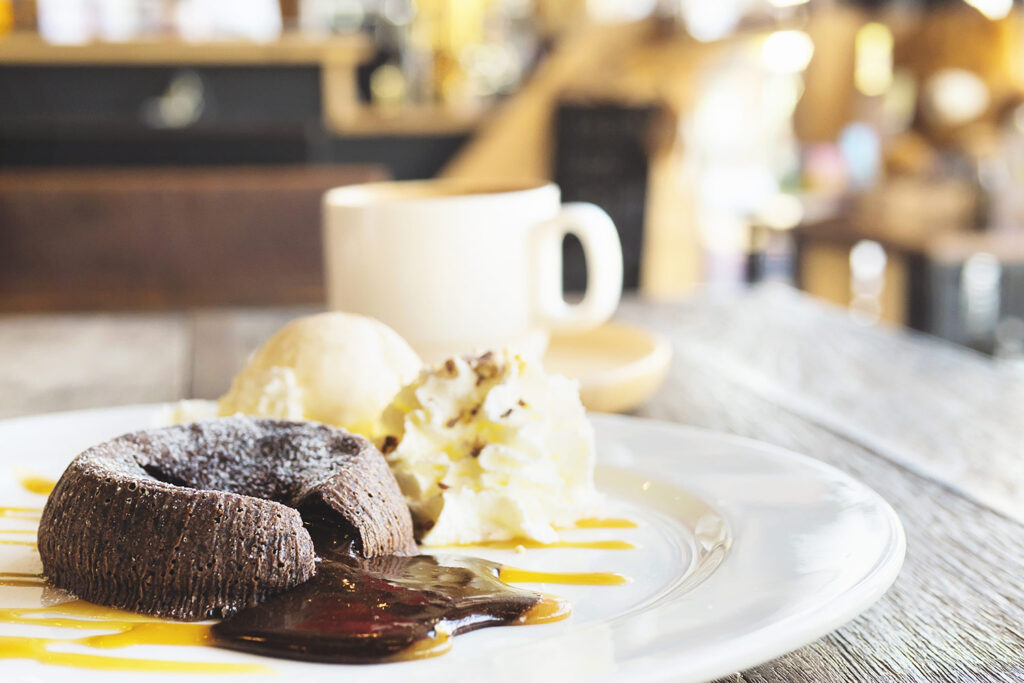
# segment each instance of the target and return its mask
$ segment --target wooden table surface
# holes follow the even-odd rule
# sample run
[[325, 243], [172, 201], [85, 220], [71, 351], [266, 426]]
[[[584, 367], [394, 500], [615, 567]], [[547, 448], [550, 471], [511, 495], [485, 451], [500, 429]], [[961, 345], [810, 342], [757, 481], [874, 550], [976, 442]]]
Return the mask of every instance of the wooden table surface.
[[[1024, 371], [921, 336], [858, 325], [841, 312], [785, 289], [769, 287], [740, 295], [700, 297], [677, 305], [625, 301], [618, 317], [660, 330], [673, 341], [674, 359], [668, 382], [638, 414], [753, 437], [811, 455], [856, 476], [888, 499], [902, 519], [908, 538], [906, 565], [893, 587], [875, 606], [849, 624], [809, 646], [764, 665], [727, 678], [734, 681], [1021, 681], [1024, 673]], [[0, 319], [0, 416], [195, 397], [210, 398], [223, 392], [249, 352], [286, 320], [309, 311], [293, 309], [210, 310], [162, 314], [6, 316]]]

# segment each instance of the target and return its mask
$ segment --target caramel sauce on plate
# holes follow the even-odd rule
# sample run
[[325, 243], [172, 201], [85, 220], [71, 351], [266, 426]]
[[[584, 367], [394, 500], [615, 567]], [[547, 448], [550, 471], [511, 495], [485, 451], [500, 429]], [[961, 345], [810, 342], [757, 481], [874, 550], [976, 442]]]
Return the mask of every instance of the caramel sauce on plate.
[[[51, 649], [50, 645], [55, 642], [80, 643], [85, 640], [63, 640], [43, 638], [32, 638], [0, 636], [0, 658], [32, 659], [45, 664], [89, 669], [161, 673], [244, 674], [273, 673], [271, 669], [258, 665], [216, 662], [183, 661], [161, 660], [120, 657], [75, 653]], [[141, 640], [138, 644], [148, 644]]]
[[[598, 585], [618, 585], [627, 579], [613, 573], [539, 573], [470, 557], [425, 555], [363, 559], [341, 543], [326, 544], [321, 540], [317, 544], [321, 557], [316, 574], [311, 580], [214, 625], [166, 621], [77, 600], [39, 608], [0, 608], [0, 623], [111, 632], [77, 638], [39, 638], [0, 636], [0, 658], [27, 658], [54, 665], [111, 670], [224, 673], [253, 673], [266, 671], [263, 667], [237, 664], [158, 660], [60, 652], [49, 648], [53, 643], [71, 643], [110, 650], [136, 645], [214, 645], [260, 654], [314, 661], [357, 663], [407, 660], [438, 656], [450, 650], [454, 635], [486, 626], [540, 624], [566, 619], [572, 611], [566, 601], [506, 585], [517, 581]], [[4, 572], [0, 574], [0, 586], [46, 587], [42, 575], [24, 572]]]
[[[538, 624], [567, 619], [572, 609], [561, 599], [508, 585], [512, 583], [548, 583], [609, 586], [627, 583], [629, 578], [610, 572], [540, 572], [458, 555], [387, 556], [367, 560], [351, 550], [349, 540], [336, 537], [336, 531], [310, 526], [319, 558], [316, 575], [308, 581], [214, 625], [164, 620], [75, 600], [42, 607], [0, 609], [0, 623], [102, 632], [79, 637], [57, 638], [0, 636], [0, 658], [32, 659], [46, 664], [93, 669], [177, 673], [266, 673], [272, 671], [260, 665], [132, 658], [64, 651], [62, 645], [71, 644], [109, 650], [139, 645], [188, 646], [212, 645], [259, 654], [311, 661], [361, 663], [417, 659], [438, 656], [450, 650], [454, 635], [488, 626]], [[568, 541], [546, 544], [520, 539], [479, 545], [499, 549], [532, 548], [576, 548], [626, 550], [635, 546], [622, 540]], [[48, 584], [39, 573], [0, 572], [0, 587], [45, 588]], [[0, 517], [37, 522], [41, 509], [25, 507], [0, 507]], [[623, 519], [590, 519], [577, 523], [580, 528], [629, 528], [637, 525]], [[21, 485], [33, 493], [48, 494], [54, 482], [38, 477], [21, 477]], [[0, 543], [34, 546], [32, 540], [0, 539]], [[0, 534], [30, 534], [34, 529], [7, 529]]]
[[[0, 636], [0, 658], [16, 658], [31, 659], [47, 664], [93, 669], [177, 673], [268, 673], [269, 669], [258, 665], [212, 662], [174, 661], [75, 653], [50, 648], [54, 644], [75, 644], [98, 648], [119, 648], [134, 645], [201, 645], [209, 643], [210, 626], [202, 624], [170, 622], [76, 600], [40, 608], [0, 608], [0, 623], [32, 625], [70, 629], [113, 631], [108, 633], [77, 638], [53, 638]], [[40, 576], [27, 574], [3, 573], [4, 577], [13, 576], [35, 577], [38, 582], [30, 585], [45, 585]]]
[[561, 541], [546, 543], [521, 538], [517, 539], [494, 541], [487, 541], [478, 543], [455, 546], [462, 548], [481, 548], [507, 550], [515, 550], [519, 548], [528, 549], [586, 549], [609, 550], [628, 550], [635, 549], [634, 544], [620, 540], [570, 541]]
[[18, 482], [26, 491], [41, 495], [49, 495], [57, 483], [56, 481], [42, 476], [28, 474], [18, 475]]
[[508, 583], [545, 583], [598, 586], [611, 586], [629, 583], [630, 579], [623, 575], [611, 572], [548, 572], [523, 569], [506, 565], [502, 565], [499, 570], [498, 577], [501, 581]]
[[631, 520], [623, 518], [585, 518], [577, 521], [574, 526], [578, 528], [593, 529], [609, 529], [636, 528], [637, 524]]
[[6, 507], [0, 506], [0, 517], [2, 517], [27, 521], [38, 522], [42, 512], [42, 508], [22, 507]]
[[38, 574], [19, 572], [0, 572], [0, 586], [25, 587], [43, 588], [47, 585], [42, 576]]

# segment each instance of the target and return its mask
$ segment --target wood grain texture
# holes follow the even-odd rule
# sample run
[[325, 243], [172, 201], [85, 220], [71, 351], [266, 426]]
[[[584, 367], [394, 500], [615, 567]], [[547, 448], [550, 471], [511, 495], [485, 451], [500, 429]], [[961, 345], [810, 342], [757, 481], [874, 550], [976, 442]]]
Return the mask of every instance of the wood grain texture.
[[166, 309], [200, 305], [258, 305], [315, 303], [323, 300], [323, 253], [321, 241], [321, 197], [331, 187], [385, 179], [384, 170], [373, 166], [330, 165], [311, 167], [269, 167], [22, 170], [0, 174], [0, 311]]
[[216, 399], [229, 389], [232, 379], [243, 366], [250, 355], [278, 329], [294, 318], [315, 312], [314, 308], [288, 308], [224, 309], [197, 311], [191, 318], [192, 355], [187, 382], [189, 388], [188, 397], [200, 399]]
[[[842, 309], [827, 307], [787, 288], [767, 286], [744, 297], [716, 300], [706, 297], [679, 306], [625, 305], [622, 316], [661, 330], [671, 338], [679, 361], [712, 369], [724, 381], [740, 385], [807, 420], [865, 446], [890, 459], [947, 482], [991, 506], [1024, 521], [1024, 374], [1019, 366], [1000, 365], [985, 357], [927, 336], [856, 324]], [[657, 411], [679, 388], [669, 385], [650, 408]]]
[[0, 316], [0, 397], [0, 417], [73, 409], [174, 400], [185, 396], [189, 351], [189, 341], [184, 316], [179, 314], [111, 314], [89, 315], [66, 314]]

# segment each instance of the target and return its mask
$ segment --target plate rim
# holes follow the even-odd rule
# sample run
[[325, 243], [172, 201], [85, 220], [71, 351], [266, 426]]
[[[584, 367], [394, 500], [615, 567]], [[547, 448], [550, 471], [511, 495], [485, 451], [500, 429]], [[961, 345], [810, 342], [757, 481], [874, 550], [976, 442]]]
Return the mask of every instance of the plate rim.
[[[836, 467], [813, 457], [775, 444], [745, 436], [651, 418], [605, 413], [587, 413], [590, 420], [601, 423], [632, 425], [691, 434], [697, 436], [710, 437], [745, 448], [769, 453], [813, 470], [818, 470], [867, 492], [877, 509], [883, 514], [890, 534], [885, 552], [881, 553], [872, 567], [839, 597], [816, 607], [812, 612], [824, 615], [815, 621], [799, 620], [793, 614], [783, 621], [767, 625], [757, 630], [729, 639], [730, 647], [735, 648], [728, 667], [710, 665], [686, 672], [686, 680], [713, 679], [761, 665], [800, 649], [833, 632], [865, 612], [886, 593], [898, 577], [905, 561], [906, 549], [906, 533], [899, 516], [889, 502], [871, 487]], [[657, 657], [659, 668], [685, 658], [671, 655]], [[682, 680], [666, 675], [659, 677], [644, 677], [630, 680]], [[735, 521], [712, 500], [711, 505], [731, 523]], [[729, 550], [735, 553], [738, 542]]]

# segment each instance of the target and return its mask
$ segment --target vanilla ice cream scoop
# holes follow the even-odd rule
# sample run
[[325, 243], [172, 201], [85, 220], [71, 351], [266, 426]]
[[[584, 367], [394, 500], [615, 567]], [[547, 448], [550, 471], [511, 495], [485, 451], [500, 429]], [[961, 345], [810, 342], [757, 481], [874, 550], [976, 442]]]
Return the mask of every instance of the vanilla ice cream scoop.
[[331, 312], [300, 318], [283, 327], [259, 349], [235, 378], [229, 391], [219, 400], [217, 411], [222, 417], [236, 414], [293, 419], [305, 419], [328, 423], [371, 437], [375, 435], [380, 415], [401, 387], [415, 378], [422, 364], [416, 353], [395, 331], [374, 319], [340, 312]]
[[594, 435], [580, 401], [577, 383], [567, 378], [545, 374], [538, 363], [505, 351], [468, 359], [454, 358], [422, 371], [414, 382], [405, 387], [383, 413], [379, 443], [407, 499], [423, 545], [466, 544], [524, 537], [542, 542], [558, 541], [557, 530], [593, 513], [597, 497], [593, 485]]

